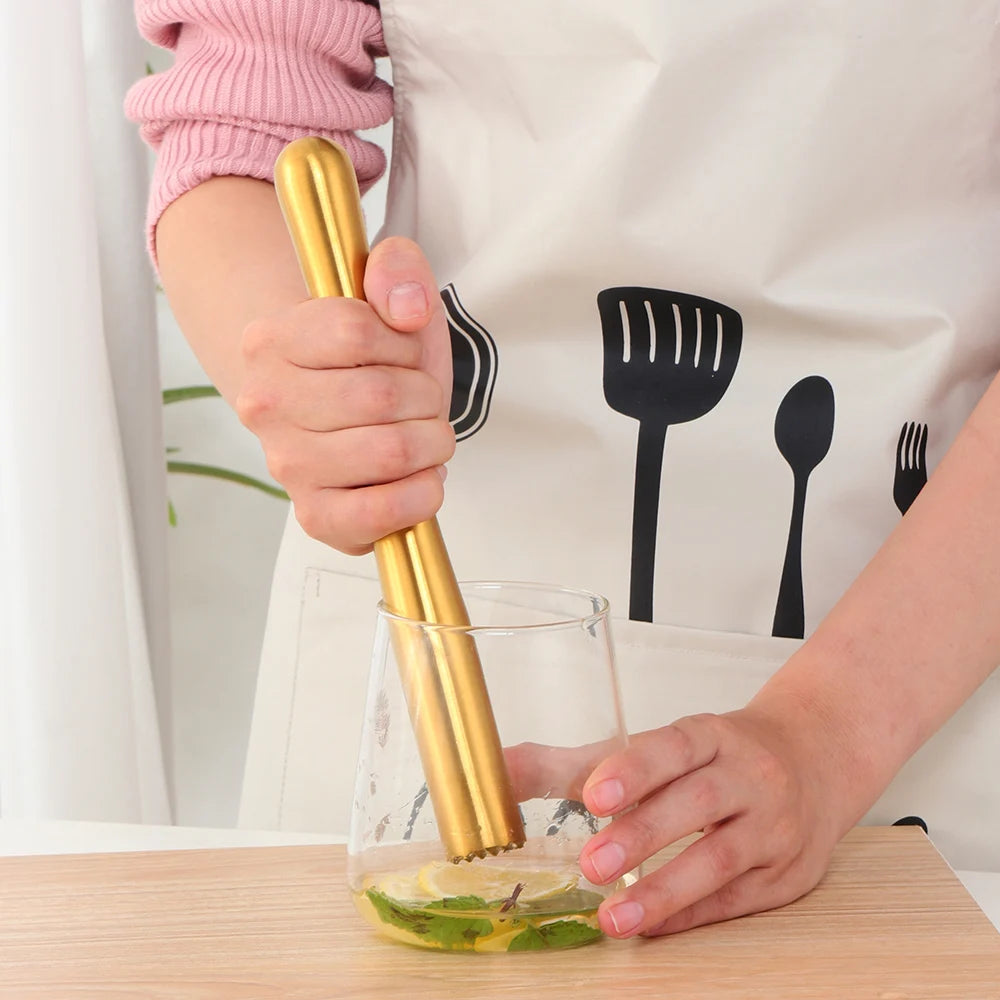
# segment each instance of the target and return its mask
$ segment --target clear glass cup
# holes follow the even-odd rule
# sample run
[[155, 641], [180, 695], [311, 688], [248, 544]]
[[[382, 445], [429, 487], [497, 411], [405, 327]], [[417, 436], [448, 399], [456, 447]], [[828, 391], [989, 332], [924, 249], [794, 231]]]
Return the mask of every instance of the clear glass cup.
[[[609, 626], [608, 602], [598, 595], [559, 587], [521, 583], [473, 582], [461, 586], [472, 626], [458, 630], [398, 617], [380, 604], [357, 774], [349, 846], [349, 884], [359, 913], [385, 936], [416, 945], [445, 950], [514, 951], [576, 946], [600, 938], [596, 908], [617, 886], [593, 886], [579, 871], [580, 847], [604, 824], [580, 803], [581, 787], [596, 763], [627, 744]], [[454, 863], [445, 856], [396, 657], [397, 651], [427, 648], [461, 632], [475, 642], [506, 764], [527, 836], [524, 847], [493, 856]]]

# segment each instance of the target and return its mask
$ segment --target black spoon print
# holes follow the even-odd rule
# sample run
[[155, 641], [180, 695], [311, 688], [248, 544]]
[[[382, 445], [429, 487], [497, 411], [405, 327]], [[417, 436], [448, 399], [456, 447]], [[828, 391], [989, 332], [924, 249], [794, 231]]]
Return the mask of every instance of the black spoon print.
[[907, 423], [902, 426], [897, 446], [893, 490], [893, 499], [900, 513], [905, 515], [927, 481], [926, 451], [928, 428], [926, 424]]
[[787, 392], [778, 409], [775, 420], [775, 440], [779, 451], [791, 468], [794, 478], [794, 492], [788, 539], [772, 630], [774, 636], [804, 638], [804, 604], [802, 574], [802, 536], [807, 482], [812, 471], [827, 454], [832, 441], [835, 409], [833, 388], [825, 378], [813, 375], [800, 380]]
[[613, 287], [599, 292], [598, 301], [604, 340], [604, 394], [609, 407], [639, 421], [633, 508], [629, 618], [638, 621], [652, 622], [656, 535], [662, 465], [667, 427], [701, 418], [717, 405], [729, 387], [738, 362], [742, 341], [742, 319], [734, 309], [708, 299], [680, 292], [638, 287]]
[[449, 284], [441, 292], [450, 330], [453, 365], [453, 383], [449, 419], [459, 441], [468, 438], [481, 428], [487, 419], [498, 368], [498, 357], [496, 345], [490, 334], [468, 314], [458, 298], [453, 285]]

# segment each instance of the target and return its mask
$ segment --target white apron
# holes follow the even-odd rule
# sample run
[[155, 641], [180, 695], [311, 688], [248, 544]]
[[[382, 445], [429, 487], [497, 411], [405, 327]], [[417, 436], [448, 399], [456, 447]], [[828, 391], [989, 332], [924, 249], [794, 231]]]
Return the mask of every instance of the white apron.
[[[460, 440], [448, 481], [441, 524], [459, 577], [555, 582], [605, 592], [611, 601], [627, 724], [635, 732], [698, 711], [725, 711], [743, 705], [822, 619], [890, 532], [1000, 366], [1000, 143], [1000, 3], [995, 0], [735, 0], [715, 5], [686, 0], [507, 0], [382, 0], [385, 33], [394, 68], [396, 115], [386, 232], [410, 235], [424, 247], [446, 292], [457, 367], [452, 414]], [[249, 751], [241, 823], [258, 827], [347, 831], [377, 592], [373, 560], [346, 557], [306, 538], [291, 518], [278, 561]], [[956, 867], [1000, 870], [1000, 675], [996, 674], [903, 770], [867, 819], [883, 823], [916, 813]]]

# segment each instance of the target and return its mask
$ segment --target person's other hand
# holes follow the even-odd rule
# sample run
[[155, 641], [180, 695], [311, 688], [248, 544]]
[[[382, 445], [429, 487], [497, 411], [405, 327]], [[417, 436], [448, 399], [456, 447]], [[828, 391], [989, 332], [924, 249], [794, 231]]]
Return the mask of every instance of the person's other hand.
[[408, 239], [390, 238], [375, 246], [367, 263], [364, 285], [367, 301], [332, 298], [309, 300], [247, 326], [242, 343], [246, 374], [235, 406], [241, 421], [261, 439], [270, 473], [289, 493], [298, 521], [309, 535], [351, 555], [368, 552], [375, 540], [434, 516], [443, 501], [444, 464], [454, 453], [455, 437], [448, 420], [452, 357], [447, 322], [432, 270], [419, 247]]
[[854, 820], [833, 807], [837, 786], [820, 742], [805, 738], [785, 718], [771, 716], [752, 705], [729, 714], [689, 716], [663, 728], [631, 736], [628, 746], [599, 763], [584, 783], [581, 799], [592, 813], [615, 819], [587, 842], [580, 856], [581, 871], [596, 884], [611, 884], [667, 846], [698, 831], [704, 833], [675, 858], [604, 901], [598, 913], [602, 930], [616, 938], [660, 935], [779, 906], [800, 897], [814, 887], [825, 872], [832, 850]]

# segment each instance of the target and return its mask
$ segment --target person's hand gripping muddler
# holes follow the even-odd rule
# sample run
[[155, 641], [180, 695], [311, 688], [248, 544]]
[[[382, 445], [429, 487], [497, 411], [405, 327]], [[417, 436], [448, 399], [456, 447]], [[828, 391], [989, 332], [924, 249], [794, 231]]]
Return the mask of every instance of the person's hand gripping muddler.
[[349, 554], [367, 553], [378, 538], [433, 517], [443, 501], [444, 464], [454, 453], [455, 437], [448, 420], [451, 373], [450, 339], [445, 314], [430, 266], [417, 244], [402, 238], [388, 238], [372, 250], [365, 270], [364, 285], [367, 302], [348, 298], [314, 298], [248, 325], [242, 340], [245, 377], [235, 405], [241, 420], [261, 440], [270, 473], [289, 493], [297, 519], [307, 534]]

